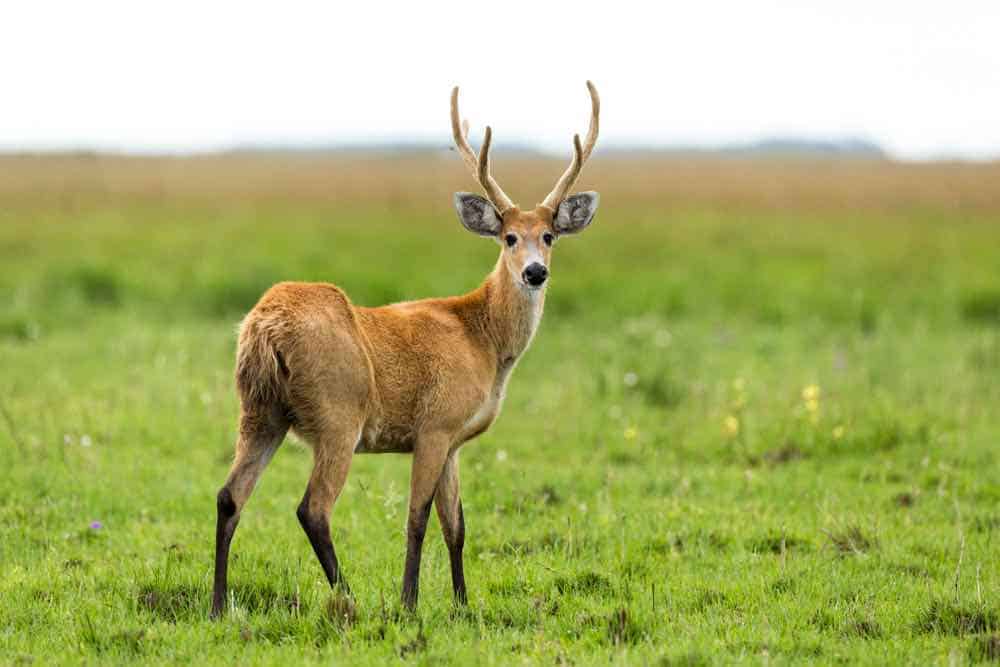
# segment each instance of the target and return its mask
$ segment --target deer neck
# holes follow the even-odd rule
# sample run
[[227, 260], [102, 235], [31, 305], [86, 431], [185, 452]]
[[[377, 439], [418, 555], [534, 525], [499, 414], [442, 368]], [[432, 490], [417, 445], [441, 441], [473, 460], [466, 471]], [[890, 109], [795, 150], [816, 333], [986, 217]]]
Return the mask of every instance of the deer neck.
[[545, 286], [537, 290], [529, 290], [509, 271], [502, 252], [496, 266], [486, 279], [483, 288], [485, 298], [483, 302], [485, 331], [496, 352], [500, 366], [511, 366], [528, 347], [541, 320], [545, 297]]

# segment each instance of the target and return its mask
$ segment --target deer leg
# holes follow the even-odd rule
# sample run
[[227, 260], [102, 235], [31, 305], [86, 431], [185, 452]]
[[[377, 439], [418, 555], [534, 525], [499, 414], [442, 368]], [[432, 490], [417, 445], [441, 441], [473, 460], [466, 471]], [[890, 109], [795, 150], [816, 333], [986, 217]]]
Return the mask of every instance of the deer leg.
[[231, 542], [240, 518], [240, 512], [251, 494], [258, 479], [281, 443], [289, 425], [276, 414], [264, 419], [245, 413], [241, 417], [240, 434], [236, 447], [234, 460], [225, 484], [217, 495], [217, 519], [214, 588], [211, 617], [216, 618], [221, 615], [226, 606], [228, 560]]
[[407, 530], [407, 548], [401, 597], [402, 604], [410, 611], [415, 609], [418, 597], [420, 563], [423, 543], [432, 502], [450, 449], [450, 438], [438, 435], [431, 437], [419, 437], [415, 448], [411, 476], [411, 484]]
[[454, 598], [457, 603], [463, 605], [467, 603], [467, 597], [463, 565], [463, 551], [465, 536], [465, 527], [463, 510], [460, 495], [458, 460], [458, 452], [454, 451], [447, 457], [436, 491], [434, 501], [445, 542], [449, 552]]
[[357, 438], [349, 439], [339, 438], [317, 442], [314, 467], [303, 499], [297, 510], [298, 519], [310, 542], [331, 587], [338, 587], [349, 594], [350, 590], [341, 572], [330, 534], [329, 518], [333, 507], [342, 490], [347, 478]]

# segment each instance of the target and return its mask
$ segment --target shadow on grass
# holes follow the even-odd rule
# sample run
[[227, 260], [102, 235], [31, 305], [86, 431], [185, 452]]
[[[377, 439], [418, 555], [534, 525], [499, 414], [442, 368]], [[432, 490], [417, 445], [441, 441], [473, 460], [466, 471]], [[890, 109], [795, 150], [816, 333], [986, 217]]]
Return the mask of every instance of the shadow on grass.
[[658, 667], [707, 667], [715, 663], [700, 654], [691, 652], [693, 653], [685, 653], [673, 656], [664, 656], [657, 662]]
[[624, 644], [637, 644], [645, 637], [645, 631], [627, 608], [621, 607], [611, 614], [606, 621], [606, 637], [611, 644], [617, 646]]
[[123, 300], [125, 283], [121, 275], [113, 268], [93, 265], [81, 265], [50, 273], [45, 280], [48, 299], [80, 298], [87, 305], [113, 307], [119, 306]]
[[102, 632], [97, 629], [89, 615], [83, 615], [79, 630], [79, 636], [81, 644], [99, 655], [109, 654], [131, 659], [138, 658], [144, 656], [152, 646], [152, 640], [143, 628], [126, 629], [114, 632]]
[[867, 640], [880, 639], [884, 637], [884, 632], [881, 626], [875, 619], [868, 617], [862, 618], [855, 618], [848, 621], [843, 630], [843, 635], [847, 638], [857, 638]]
[[798, 537], [781, 532], [771, 532], [751, 539], [746, 542], [746, 546], [751, 552], [759, 554], [772, 554], [779, 555], [792, 550], [801, 551], [808, 550], [810, 546], [808, 542]]
[[697, 593], [690, 607], [693, 612], [702, 613], [709, 609], [715, 608], [728, 609], [735, 609], [736, 605], [725, 592], [709, 589], [703, 589]]
[[840, 530], [831, 531], [826, 533], [829, 539], [831, 544], [838, 554], [842, 556], [851, 555], [859, 555], [871, 550], [877, 546], [877, 541], [872, 537], [867, 536], [857, 525], [852, 525]]
[[971, 660], [975, 662], [988, 661], [1000, 661], [1000, 635], [994, 634], [977, 637], [971, 642], [969, 649], [969, 656]]
[[[197, 621], [208, 617], [210, 595], [210, 591], [194, 586], [184, 585], [146, 584], [139, 589], [137, 596], [139, 606], [162, 620], [172, 623], [183, 621]], [[296, 595], [288, 595], [270, 587], [257, 585], [248, 587], [242, 586], [231, 587], [230, 595], [236, 606], [251, 614], [264, 614], [274, 611], [298, 612], [301, 607], [301, 599]]]
[[1000, 291], [994, 290], [983, 290], [965, 295], [961, 300], [960, 311], [962, 318], [967, 322], [975, 324], [982, 324], [1000, 326]]
[[968, 606], [940, 599], [936, 599], [931, 601], [918, 618], [916, 625], [916, 631], [925, 634], [951, 635], [958, 636], [994, 632], [1000, 627], [1000, 616], [996, 609], [980, 605]]
[[562, 552], [571, 557], [575, 554], [590, 552], [599, 548], [599, 540], [585, 536], [565, 536], [555, 532], [549, 532], [535, 538], [525, 539], [509, 539], [500, 544], [485, 545], [481, 548], [477, 545], [472, 545], [469, 551], [470, 555], [475, 556], [485, 551], [495, 553], [500, 556], [509, 557], [525, 556], [542, 552]]
[[606, 576], [591, 571], [587, 571], [573, 576], [558, 576], [553, 581], [553, 586], [559, 594], [585, 594], [601, 596], [607, 596], [613, 594], [614, 590], [612, 583]]

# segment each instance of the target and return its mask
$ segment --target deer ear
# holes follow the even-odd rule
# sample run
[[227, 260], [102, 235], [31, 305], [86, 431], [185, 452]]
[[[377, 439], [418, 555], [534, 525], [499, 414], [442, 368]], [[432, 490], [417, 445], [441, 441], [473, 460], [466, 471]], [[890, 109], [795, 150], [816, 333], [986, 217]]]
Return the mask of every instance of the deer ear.
[[460, 220], [465, 228], [481, 236], [495, 237], [499, 235], [502, 225], [501, 218], [492, 204], [485, 198], [475, 194], [464, 192], [459, 192], [454, 194], [454, 204]]
[[599, 203], [599, 193], [591, 191], [572, 195], [563, 200], [558, 207], [553, 223], [553, 227], [558, 234], [571, 234], [580, 232], [592, 223]]

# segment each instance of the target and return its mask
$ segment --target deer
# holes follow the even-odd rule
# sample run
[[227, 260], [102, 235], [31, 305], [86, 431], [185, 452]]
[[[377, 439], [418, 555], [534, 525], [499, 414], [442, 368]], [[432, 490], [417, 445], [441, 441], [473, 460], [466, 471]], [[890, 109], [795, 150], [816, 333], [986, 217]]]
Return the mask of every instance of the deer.
[[343, 290], [330, 283], [280, 282], [266, 291], [239, 326], [235, 374], [240, 410], [234, 460], [218, 496], [212, 618], [222, 616], [227, 604], [227, 570], [231, 543], [245, 505], [261, 475], [290, 429], [313, 450], [313, 468], [296, 514], [332, 590], [351, 595], [330, 536], [330, 515], [347, 479], [353, 456], [364, 453], [412, 453], [401, 605], [411, 613], [417, 606], [421, 554], [432, 502], [435, 507], [450, 560], [454, 604], [465, 605], [468, 599], [463, 566], [465, 524], [459, 485], [459, 451], [462, 445], [487, 431], [499, 415], [511, 373], [533, 339], [543, 313], [552, 247], [559, 238], [584, 231], [594, 220], [600, 196], [596, 192], [570, 193], [597, 141], [601, 103], [594, 84], [587, 82], [592, 108], [585, 142], [575, 134], [571, 162], [545, 199], [530, 210], [521, 210], [496, 183], [491, 168], [492, 129], [487, 125], [478, 155], [469, 144], [469, 121], [460, 122], [457, 85], [451, 92], [451, 127], [457, 151], [486, 196], [460, 191], [453, 196], [460, 223], [471, 232], [500, 244], [499, 260], [480, 286], [467, 294], [369, 307], [353, 304]]

